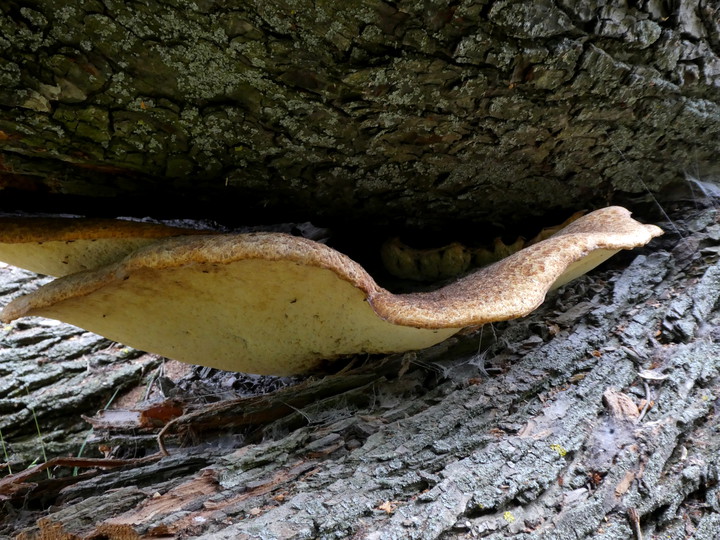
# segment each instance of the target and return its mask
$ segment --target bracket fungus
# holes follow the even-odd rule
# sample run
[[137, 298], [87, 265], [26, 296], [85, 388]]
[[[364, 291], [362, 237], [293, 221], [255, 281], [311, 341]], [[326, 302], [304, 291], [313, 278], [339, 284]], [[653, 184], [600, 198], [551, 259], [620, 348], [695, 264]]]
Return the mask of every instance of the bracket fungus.
[[93, 269], [115, 261], [137, 249], [165, 237], [181, 235], [198, 234], [195, 230], [171, 227], [159, 224], [109, 219], [45, 218], [20, 218], [2, 217], [0, 221], [0, 260], [37, 273], [58, 277], [89, 269]]
[[316, 371], [325, 361], [360, 353], [387, 353], [421, 349], [438, 343], [465, 328], [520, 317], [536, 309], [550, 289], [581, 275], [618, 251], [643, 245], [663, 232], [657, 226], [639, 224], [624, 207], [608, 207], [578, 219], [553, 236], [430, 293], [394, 294], [380, 287], [360, 265], [332, 248], [313, 241], [278, 233], [227, 234], [184, 236], [157, 240], [110, 264], [62, 277], [8, 304], [0, 315], [5, 323], [24, 316], [42, 316], [62, 320], [131, 346], [183, 361], [228, 370], [284, 375]]
[[396, 237], [388, 240], [381, 246], [381, 256], [385, 269], [392, 275], [402, 279], [420, 281], [434, 281], [455, 277], [466, 272], [473, 267], [487, 266], [509, 256], [525, 247], [539, 242], [548, 238], [582, 216], [586, 212], [578, 211], [560, 225], [545, 228], [528, 242], [522, 237], [518, 237], [514, 242], [507, 244], [499, 237], [495, 238], [491, 246], [471, 248], [456, 242], [438, 248], [424, 249], [413, 248], [403, 243]]

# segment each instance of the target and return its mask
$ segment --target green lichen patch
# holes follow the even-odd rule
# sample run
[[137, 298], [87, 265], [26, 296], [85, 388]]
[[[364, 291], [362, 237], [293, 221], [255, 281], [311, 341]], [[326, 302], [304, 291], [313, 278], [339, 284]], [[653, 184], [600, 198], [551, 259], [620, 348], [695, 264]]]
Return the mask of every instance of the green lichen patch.
[[111, 137], [109, 130], [109, 116], [108, 112], [102, 109], [93, 106], [82, 108], [70, 107], [61, 105], [57, 107], [52, 117], [56, 121], [65, 127], [69, 132], [74, 133], [79, 137], [99, 143], [109, 141]]

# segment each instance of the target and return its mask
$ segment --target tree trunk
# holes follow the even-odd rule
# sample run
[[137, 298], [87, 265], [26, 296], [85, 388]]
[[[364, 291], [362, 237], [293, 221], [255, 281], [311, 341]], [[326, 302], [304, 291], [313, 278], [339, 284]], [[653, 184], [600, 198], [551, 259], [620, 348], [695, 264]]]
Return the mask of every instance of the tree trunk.
[[[99, 444], [118, 458], [142, 460], [84, 464], [75, 478], [66, 467], [23, 476], [29, 447], [39, 456], [35, 420], [51, 455], [70, 455], [69, 438], [81, 439], [80, 414], [92, 415], [116, 388], [139, 376], [158, 359], [116, 347], [107, 348], [90, 335], [40, 321], [14, 323], [3, 333], [3, 363], [13, 370], [0, 401], [0, 426], [16, 476], [0, 480], [4, 517], [2, 533], [27, 538], [178, 538], [237, 539], [365, 538], [370, 539], [508, 538], [539, 539], [716, 538], [720, 527], [718, 415], [714, 413], [720, 393], [720, 349], [718, 337], [720, 283], [718, 210], [682, 209], [673, 222], [661, 224], [668, 233], [643, 250], [618, 256], [612, 264], [557, 291], [531, 317], [487, 327], [419, 353], [363, 360], [338, 375], [306, 380], [266, 395], [222, 400], [208, 406], [190, 403], [181, 383], [161, 406], [155, 403], [154, 422], [137, 423], [129, 412], [99, 412], [91, 422], [96, 428], [85, 454], [96, 455]], [[187, 413], [164, 425], [168, 457], [153, 456], [161, 415], [174, 407]], [[251, 379], [217, 373], [206, 382], [205, 397]], [[18, 270], [4, 289], [9, 296], [32, 283]], [[92, 383], [81, 400], [78, 394], [79, 376]], [[149, 419], [149, 405], [139, 407]]]
[[468, 223], [515, 223], [559, 209], [588, 207], [652, 193], [664, 195], [687, 174], [716, 173], [720, 124], [720, 29], [717, 3], [696, 0], [614, 3], [561, 0], [350, 2], [180, 0], [140, 2], [57, 0], [6, 0], [0, 7], [0, 181], [5, 209], [113, 215], [203, 216], [249, 223], [311, 220], [330, 225], [364, 222], [378, 227], [459, 228]]
[[[246, 223], [311, 219], [322, 224], [460, 231], [469, 224], [523, 221], [552, 211], [667, 194], [688, 171], [699, 176], [716, 172], [720, 123], [718, 6], [714, 3], [654, 1], [612, 5], [564, 0], [502, 0], [491, 2], [344, 2], [181, 0], [162, 2], [10, 0], [0, 4], [0, 211], [14, 210], [209, 218]], [[478, 538], [715, 538], [720, 527], [716, 399], [720, 395], [718, 216], [714, 210], [681, 210], [664, 239], [554, 293], [537, 313], [409, 355], [357, 360], [338, 375], [301, 381], [266, 379], [222, 373], [151, 376], [161, 360], [61, 324], [24, 320], [5, 327], [0, 338], [0, 460], [7, 462], [0, 483], [0, 536], [27, 538]], [[27, 273], [2, 267], [2, 295], [8, 298], [39, 284]], [[169, 457], [156, 454], [162, 426]], [[142, 381], [157, 400], [147, 404]]]

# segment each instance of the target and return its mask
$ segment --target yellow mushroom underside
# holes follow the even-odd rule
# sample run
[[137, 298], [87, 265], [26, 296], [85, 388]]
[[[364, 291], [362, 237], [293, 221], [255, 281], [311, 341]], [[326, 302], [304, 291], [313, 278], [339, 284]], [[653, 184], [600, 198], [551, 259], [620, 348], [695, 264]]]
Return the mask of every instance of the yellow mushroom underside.
[[58, 277], [86, 270], [94, 269], [116, 261], [126, 255], [142, 247], [157, 241], [157, 238], [134, 238], [121, 240], [100, 238], [91, 240], [49, 241], [36, 243], [0, 244], [0, 260], [36, 273]]
[[59, 277], [86, 270], [95, 269], [116, 261], [138, 249], [166, 237], [199, 233], [193, 230], [171, 227], [159, 224], [107, 219], [86, 219], [58, 218], [36, 219], [0, 218], [0, 260], [37, 273]]
[[76, 297], [35, 310], [31, 314], [62, 320], [142, 350], [146, 350], [179, 360], [228, 370], [280, 375], [306, 372], [318, 367], [322, 361], [352, 354], [390, 352], [423, 348], [441, 342], [459, 329], [428, 330], [394, 325], [379, 318], [365, 300], [363, 292], [330, 270], [284, 261], [243, 260], [222, 265], [202, 264], [169, 269], [141, 269], [124, 280], [115, 281], [87, 296]]
[[95, 270], [66, 276], [8, 304], [0, 316], [6, 322], [22, 316], [37, 315], [62, 320], [131, 346], [187, 362], [230, 370], [282, 375], [313, 371], [325, 361], [352, 354], [397, 352], [420, 349], [436, 344], [464, 328], [522, 316], [537, 308], [550, 288], [596, 265], [616, 251], [642, 245], [662, 232], [656, 227], [632, 221], [627, 210], [613, 206], [581, 218], [556, 235], [434, 292], [395, 295], [378, 286], [359, 264], [323, 244], [282, 234], [266, 233], [183, 237], [160, 240], [131, 254], [123, 260]]

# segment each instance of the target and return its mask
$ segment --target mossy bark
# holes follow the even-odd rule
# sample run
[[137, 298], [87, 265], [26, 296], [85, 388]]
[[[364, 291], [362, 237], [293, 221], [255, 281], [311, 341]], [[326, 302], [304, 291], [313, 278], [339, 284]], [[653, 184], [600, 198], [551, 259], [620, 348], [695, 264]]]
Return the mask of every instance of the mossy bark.
[[[645, 537], [715, 539], [720, 523], [718, 415], [714, 413], [720, 393], [720, 304], [719, 211], [683, 209], [673, 213], [674, 222], [661, 224], [668, 233], [640, 251], [617, 257], [612, 264], [559, 290], [533, 315], [459, 338], [423, 352], [374, 360], [337, 376], [307, 380], [266, 396], [222, 401], [174, 422], [166, 435], [170, 457], [117, 470], [91, 471], [73, 479], [60, 468], [51, 481], [42, 473], [20, 483], [13, 492], [0, 479], [0, 495], [6, 496], [2, 535], [24, 531], [26, 539], [43, 530], [46, 538], [133, 538], [161, 536], [247, 539], [358, 538], [628, 539], [637, 523]], [[25, 376], [10, 378], [0, 407], [26, 413], [0, 419], [11, 462], [20, 469], [15, 449], [26, 449], [34, 431], [32, 408], [47, 439], [58, 431], [57, 418], [77, 427], [80, 411], [89, 416], [105, 402], [109, 387], [94, 386], [89, 402], [56, 399], [76, 376], [60, 345], [72, 356], [73, 339], [66, 337], [36, 361], [46, 327], [27, 321], [5, 328], [2, 363]], [[157, 429], [100, 428], [110, 420], [101, 414], [86, 455], [96, 452], [99, 444], [129, 458], [154, 452]], [[87, 378], [141, 365], [143, 357], [110, 362], [91, 353], [98, 345], [87, 336]], [[208, 386], [203, 396], [228, 390], [226, 375], [217, 387]], [[6, 294], [17, 294], [25, 273], [6, 286]], [[59, 325], [52, 335], [70, 336], [67, 326]]]
[[59, 0], [7, 1], [0, 6], [0, 181], [6, 209], [72, 211], [88, 213], [230, 216], [243, 222], [305, 220], [336, 224], [366, 222], [379, 226], [437, 228], [492, 221], [514, 222], [561, 208], [579, 208], [653, 192], [663, 195], [687, 173], [712, 174], [717, 163], [720, 122], [720, 76], [718, 6], [710, 1], [613, 3], [566, 0], [436, 1], [420, 2], [269, 0], [238, 3], [221, 0], [141, 2]]

